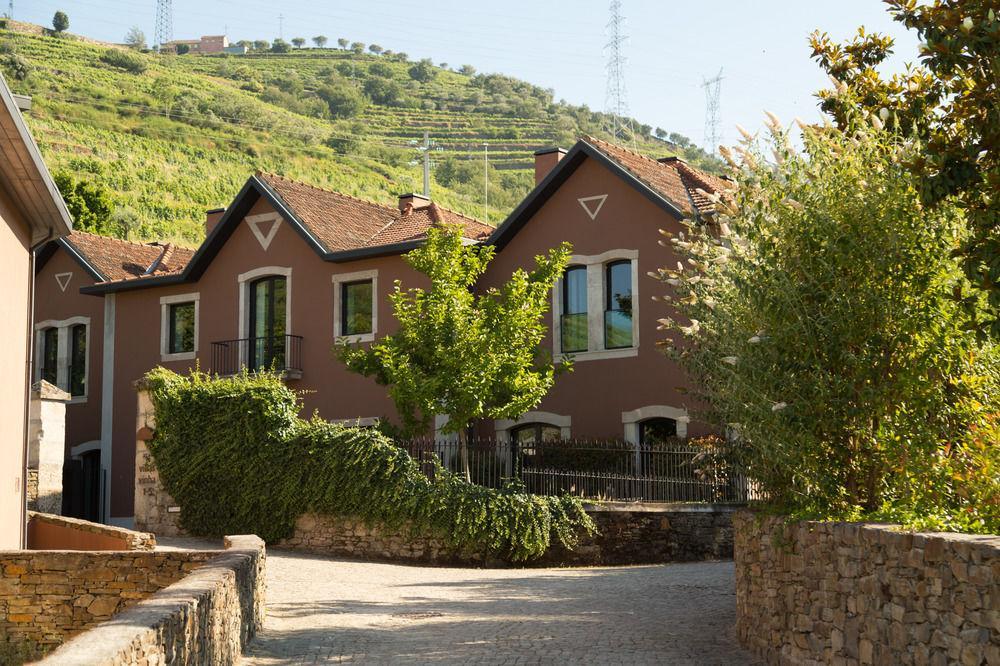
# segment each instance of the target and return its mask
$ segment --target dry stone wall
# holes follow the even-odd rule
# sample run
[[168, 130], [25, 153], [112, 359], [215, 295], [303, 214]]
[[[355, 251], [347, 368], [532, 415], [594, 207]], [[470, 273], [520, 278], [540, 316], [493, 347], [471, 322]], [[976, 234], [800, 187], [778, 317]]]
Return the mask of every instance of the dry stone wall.
[[161, 589], [177, 581], [215, 555], [211, 552], [51, 551], [0, 551], [0, 641], [44, 646], [55, 645], [151, 595]]
[[794, 522], [742, 512], [734, 517], [738, 631], [742, 643], [772, 664], [888, 664], [1000, 666], [1000, 537], [936, 533], [926, 534], [904, 532], [885, 525], [821, 522]]
[[64, 644], [40, 663], [46, 666], [119, 666], [141, 664], [229, 665], [240, 662], [243, 648], [263, 625], [266, 557], [263, 542], [254, 535], [226, 537], [225, 553], [214, 552], [206, 553], [212, 558], [187, 576]]
[[[730, 558], [732, 554], [732, 516], [735, 509], [725, 506], [609, 504], [588, 506], [587, 511], [598, 526], [598, 534], [583, 539], [572, 551], [556, 546], [532, 565], [588, 565], [633, 564]], [[396, 529], [368, 525], [354, 518], [307, 514], [298, 519], [292, 536], [278, 543], [274, 547], [370, 559], [399, 560], [439, 564], [504, 564], [482, 553], [455, 551], [438, 539], [412, 533], [408, 527]]]

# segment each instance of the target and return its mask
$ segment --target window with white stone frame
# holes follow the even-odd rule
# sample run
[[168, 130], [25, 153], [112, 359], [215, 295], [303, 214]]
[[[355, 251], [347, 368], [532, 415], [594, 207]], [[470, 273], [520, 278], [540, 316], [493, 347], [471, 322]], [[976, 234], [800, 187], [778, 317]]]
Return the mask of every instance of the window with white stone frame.
[[199, 329], [200, 293], [191, 293], [160, 297], [161, 313], [160, 352], [162, 362], [185, 360], [192, 360], [196, 357], [199, 347]]
[[345, 340], [353, 343], [374, 341], [378, 328], [378, 270], [366, 270], [346, 273], [332, 275], [333, 291], [334, 327], [333, 333], [335, 340]]
[[553, 290], [553, 352], [556, 359], [571, 357], [574, 362], [628, 357], [637, 355], [639, 345], [638, 250], [616, 249], [596, 255], [573, 255], [564, 274]]
[[35, 324], [35, 360], [34, 381], [44, 380], [71, 394], [71, 403], [86, 402], [88, 395], [90, 332], [90, 318], [81, 316], [58, 321], [48, 320]]

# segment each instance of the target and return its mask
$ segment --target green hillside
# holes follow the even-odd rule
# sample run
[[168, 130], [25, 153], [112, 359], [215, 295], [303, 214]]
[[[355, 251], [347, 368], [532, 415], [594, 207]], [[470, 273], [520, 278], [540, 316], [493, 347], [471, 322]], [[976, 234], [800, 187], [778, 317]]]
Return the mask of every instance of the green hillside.
[[[258, 168], [378, 202], [391, 203], [400, 192], [421, 189], [420, 154], [411, 142], [421, 141], [425, 130], [435, 143], [432, 195], [438, 203], [483, 220], [483, 142], [490, 143], [490, 221], [501, 220], [532, 186], [531, 152], [541, 147], [572, 144], [578, 134], [601, 134], [602, 114], [553, 100], [550, 91], [501, 75], [480, 75], [405, 61], [402, 54], [377, 56], [333, 49], [303, 49], [284, 54], [162, 56], [114, 48], [78, 39], [0, 29], [0, 64], [13, 91], [34, 97], [29, 123], [52, 172], [109, 189], [112, 219], [100, 231], [144, 239], [170, 239], [190, 245], [201, 241], [204, 209], [227, 205], [248, 176]], [[675, 136], [680, 145], [654, 138], [644, 126], [638, 149], [654, 156], [677, 154], [710, 167], [712, 161], [698, 148]]]

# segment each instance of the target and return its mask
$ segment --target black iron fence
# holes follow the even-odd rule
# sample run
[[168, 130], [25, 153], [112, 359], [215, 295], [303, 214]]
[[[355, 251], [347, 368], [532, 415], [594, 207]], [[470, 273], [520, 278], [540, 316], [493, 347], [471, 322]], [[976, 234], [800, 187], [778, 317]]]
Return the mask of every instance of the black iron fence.
[[[464, 456], [460, 443], [449, 440], [415, 440], [397, 443], [419, 461], [428, 461], [434, 455], [447, 470], [464, 476], [467, 467], [472, 483], [498, 489], [513, 480], [519, 481], [530, 493], [555, 495], [568, 493], [587, 498], [625, 501], [743, 503], [752, 497], [751, 485], [739, 467], [729, 461], [724, 445], [678, 440], [660, 444], [639, 445], [621, 441], [586, 441], [578, 440], [524, 443], [487, 440], [469, 440]], [[424, 465], [429, 472], [434, 466]]]
[[293, 335], [279, 335], [212, 342], [212, 369], [217, 375], [233, 375], [245, 367], [251, 370], [274, 370], [284, 372], [302, 372], [301, 354], [302, 337]]

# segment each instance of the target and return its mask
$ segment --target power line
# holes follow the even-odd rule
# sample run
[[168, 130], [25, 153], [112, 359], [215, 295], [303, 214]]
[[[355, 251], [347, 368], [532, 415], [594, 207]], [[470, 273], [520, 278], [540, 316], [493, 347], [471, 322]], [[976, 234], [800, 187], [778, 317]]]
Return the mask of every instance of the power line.
[[705, 91], [706, 99], [706, 111], [704, 132], [705, 150], [714, 155], [718, 150], [721, 140], [721, 114], [720, 107], [721, 85], [723, 78], [723, 69], [720, 68], [719, 73], [711, 79], [704, 79], [702, 85]]
[[605, 46], [608, 56], [606, 67], [607, 75], [605, 109], [607, 116], [607, 131], [615, 142], [630, 144], [635, 149], [635, 132], [629, 111], [625, 79], [626, 59], [623, 50], [627, 37], [623, 34], [625, 19], [621, 12], [622, 6], [621, 0], [612, 0], [610, 7], [611, 17], [607, 25], [609, 40]]
[[172, 0], [156, 0], [156, 14], [154, 36], [154, 41], [157, 48], [162, 47], [163, 44], [170, 42], [173, 38], [172, 11]]

